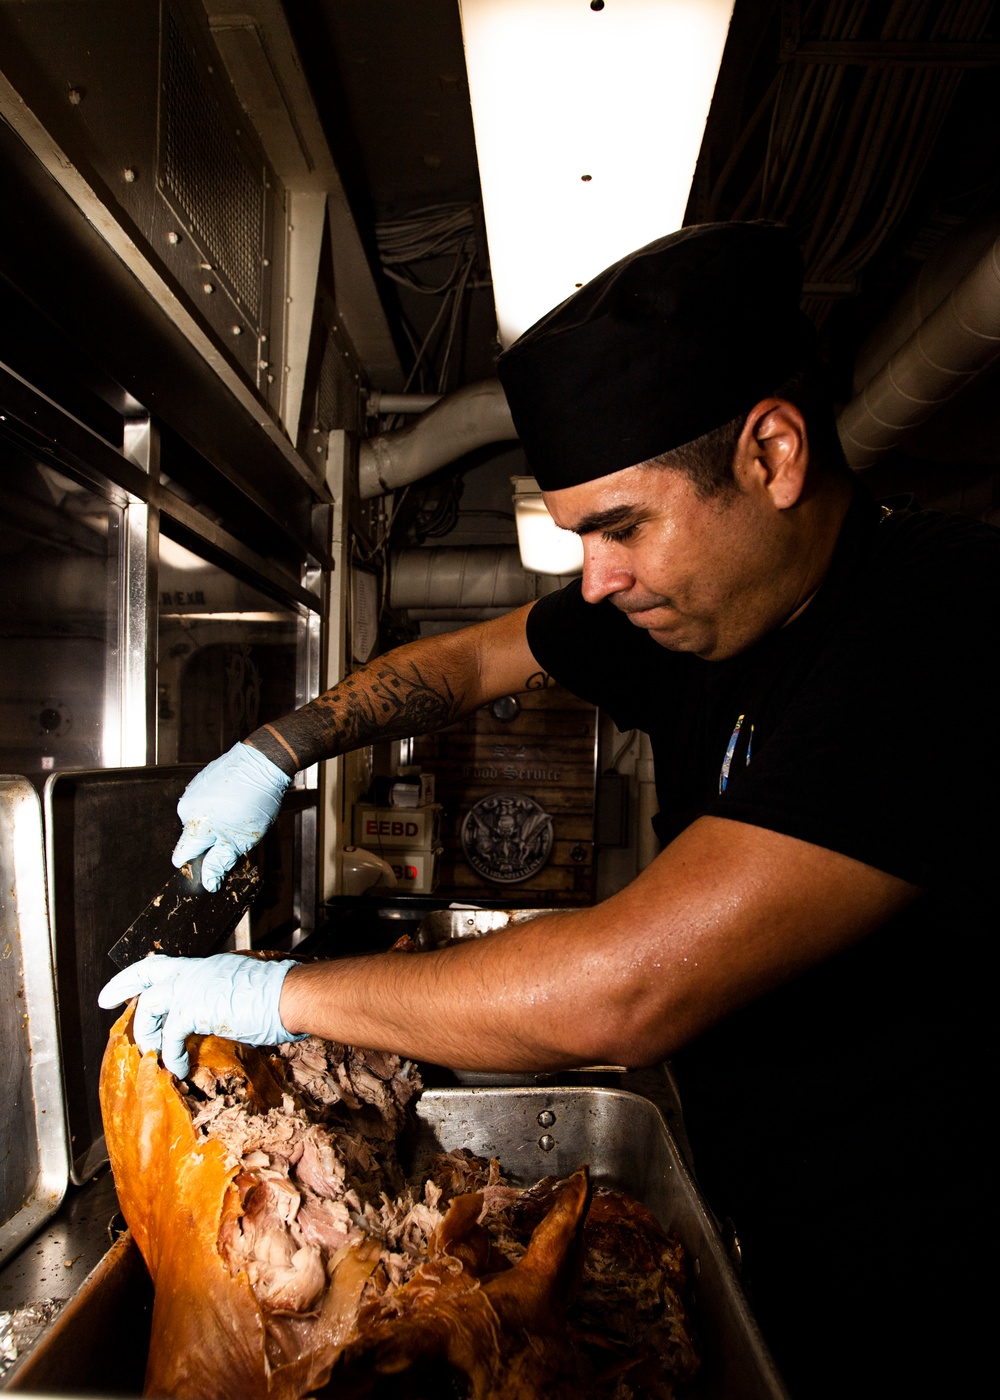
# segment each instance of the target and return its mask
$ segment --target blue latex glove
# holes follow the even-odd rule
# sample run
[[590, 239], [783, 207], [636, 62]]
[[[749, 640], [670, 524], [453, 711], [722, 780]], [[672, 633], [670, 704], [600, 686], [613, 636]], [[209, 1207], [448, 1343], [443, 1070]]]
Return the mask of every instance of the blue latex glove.
[[279, 1006], [282, 984], [289, 969], [296, 965], [293, 960], [267, 961], [227, 952], [200, 959], [152, 955], [123, 969], [102, 988], [97, 1001], [106, 1010], [139, 996], [133, 1023], [133, 1035], [141, 1053], [157, 1050], [166, 1069], [183, 1079], [190, 1066], [184, 1043], [189, 1034], [214, 1034], [256, 1045], [275, 1045], [305, 1038], [288, 1032], [280, 1021]]
[[178, 868], [206, 851], [202, 867], [202, 883], [206, 890], [217, 891], [224, 876], [237, 860], [259, 842], [275, 818], [291, 778], [257, 750], [241, 742], [205, 767], [188, 785], [179, 801], [177, 811], [185, 827], [172, 855], [173, 865]]

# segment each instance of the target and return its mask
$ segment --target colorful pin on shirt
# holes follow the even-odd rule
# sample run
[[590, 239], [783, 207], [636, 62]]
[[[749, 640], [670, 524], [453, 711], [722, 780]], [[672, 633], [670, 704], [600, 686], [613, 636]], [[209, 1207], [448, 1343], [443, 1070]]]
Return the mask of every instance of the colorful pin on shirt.
[[[742, 713], [738, 718], [728, 744], [719, 777], [719, 791], [720, 795], [726, 790], [733, 758], [745, 717]], [[754, 732], [754, 727], [751, 722], [744, 765], [749, 766]]]

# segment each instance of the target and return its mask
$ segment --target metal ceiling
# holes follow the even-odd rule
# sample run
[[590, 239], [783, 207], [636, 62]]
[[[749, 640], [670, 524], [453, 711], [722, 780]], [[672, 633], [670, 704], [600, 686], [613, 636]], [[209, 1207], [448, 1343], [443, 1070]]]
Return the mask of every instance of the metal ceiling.
[[[936, 247], [967, 226], [1000, 213], [1000, 109], [995, 99], [999, 47], [993, 0], [738, 0], [685, 220], [769, 217], [789, 222], [802, 238], [807, 260], [806, 308], [820, 326], [840, 397], [848, 399], [857, 350]], [[466, 248], [472, 258], [455, 345], [443, 383], [437, 378], [447, 312], [412, 387], [449, 388], [492, 373], [495, 332], [457, 0], [283, 0], [312, 88], [373, 261], [378, 264], [379, 229], [433, 206], [455, 206], [473, 212]], [[383, 288], [405, 362], [410, 362], [441, 308], [439, 301], [385, 278]], [[993, 396], [980, 390], [971, 400], [972, 415], [951, 411], [949, 421], [970, 423], [967, 434], [929, 433], [926, 452], [935, 459], [946, 444], [952, 463], [983, 463], [984, 443], [995, 440], [981, 425]], [[447, 282], [454, 252], [410, 269], [427, 285]]]

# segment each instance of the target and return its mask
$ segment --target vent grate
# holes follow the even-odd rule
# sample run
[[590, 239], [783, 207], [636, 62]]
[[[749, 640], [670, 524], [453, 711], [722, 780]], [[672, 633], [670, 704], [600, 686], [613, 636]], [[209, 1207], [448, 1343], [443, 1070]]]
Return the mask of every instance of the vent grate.
[[322, 431], [330, 431], [337, 428], [355, 428], [357, 389], [345, 364], [344, 356], [333, 333], [328, 332], [318, 378], [315, 426]]
[[265, 195], [262, 170], [251, 168], [234, 129], [227, 124], [174, 15], [167, 9], [164, 42], [163, 87], [161, 117], [160, 178], [163, 189], [201, 243], [213, 266], [226, 280], [239, 303], [256, 324], [260, 320], [261, 260], [264, 243]]

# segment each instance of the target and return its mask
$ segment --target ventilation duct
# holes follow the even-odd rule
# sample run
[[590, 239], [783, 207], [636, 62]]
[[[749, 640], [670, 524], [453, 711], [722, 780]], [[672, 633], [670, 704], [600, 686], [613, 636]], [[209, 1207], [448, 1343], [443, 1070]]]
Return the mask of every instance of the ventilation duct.
[[[930, 419], [940, 406], [962, 391], [1000, 356], [1000, 240], [994, 227], [987, 245], [968, 269], [969, 249], [949, 248], [950, 281], [943, 281], [940, 261], [930, 268], [922, 288], [937, 288], [941, 296], [928, 295], [933, 304], [924, 317], [920, 316], [921, 280], [861, 351], [858, 378], [870, 377], [839, 417], [838, 429], [847, 460], [856, 471], [871, 465], [913, 429]], [[972, 231], [966, 238], [982, 238], [982, 229]], [[916, 328], [904, 339], [905, 333], [915, 320]]]
[[493, 442], [513, 439], [517, 436], [499, 379], [471, 384], [441, 399], [416, 422], [400, 429], [362, 442], [359, 459], [359, 491], [362, 499], [369, 499], [412, 483], [479, 447]]

